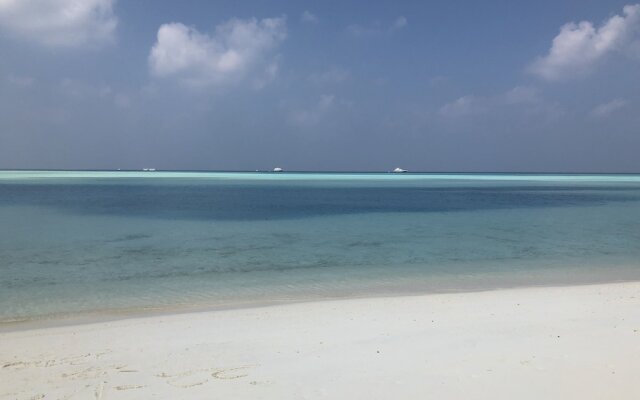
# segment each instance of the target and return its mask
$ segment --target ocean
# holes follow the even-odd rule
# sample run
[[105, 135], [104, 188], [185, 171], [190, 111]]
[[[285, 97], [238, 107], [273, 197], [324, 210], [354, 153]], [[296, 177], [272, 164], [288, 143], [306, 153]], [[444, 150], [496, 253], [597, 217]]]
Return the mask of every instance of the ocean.
[[219, 307], [332, 298], [478, 290], [520, 286], [577, 284], [640, 279], [640, 175], [345, 173], [278, 173], [47, 171], [0, 171], [0, 323], [71, 316]]

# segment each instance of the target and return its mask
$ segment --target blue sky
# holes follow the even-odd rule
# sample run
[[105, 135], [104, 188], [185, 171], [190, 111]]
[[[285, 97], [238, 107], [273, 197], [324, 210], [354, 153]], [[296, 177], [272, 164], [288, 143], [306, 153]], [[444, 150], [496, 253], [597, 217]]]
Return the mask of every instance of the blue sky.
[[0, 168], [122, 169], [130, 168], [242, 170], [269, 169], [277, 165], [292, 170], [388, 170], [398, 166], [412, 170], [441, 171], [640, 171], [640, 73], [640, 4], [615, 1], [478, 1], [384, 2], [222, 1], [0, 0]]

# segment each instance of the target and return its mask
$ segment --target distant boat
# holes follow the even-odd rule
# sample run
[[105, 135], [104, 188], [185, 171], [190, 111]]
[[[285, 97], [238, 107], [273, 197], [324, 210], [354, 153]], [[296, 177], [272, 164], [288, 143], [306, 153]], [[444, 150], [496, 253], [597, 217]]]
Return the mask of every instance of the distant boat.
[[409, 171], [406, 170], [398, 167], [396, 168], [391, 172], [396, 173], [404, 173]]
[[154, 168], [143, 168], [143, 171], [148, 172], [153, 172], [157, 170]]
[[283, 172], [283, 169], [279, 167], [277, 167], [273, 169], [273, 172]]

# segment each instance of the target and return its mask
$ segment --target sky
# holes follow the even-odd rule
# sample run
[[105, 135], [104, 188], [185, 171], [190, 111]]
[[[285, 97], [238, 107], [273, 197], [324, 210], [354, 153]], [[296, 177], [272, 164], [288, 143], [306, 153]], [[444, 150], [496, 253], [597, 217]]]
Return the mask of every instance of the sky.
[[265, 170], [278, 166], [288, 170], [380, 171], [401, 167], [411, 171], [640, 172], [640, 4], [608, 0], [472, 1], [285, 1], [39, 0], [0, 0], [0, 169], [76, 169]]

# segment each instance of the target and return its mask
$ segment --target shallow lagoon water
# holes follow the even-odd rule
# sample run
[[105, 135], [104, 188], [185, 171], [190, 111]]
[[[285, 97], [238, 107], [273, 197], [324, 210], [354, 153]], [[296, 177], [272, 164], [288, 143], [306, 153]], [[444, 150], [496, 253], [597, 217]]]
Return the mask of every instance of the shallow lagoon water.
[[346, 296], [486, 289], [518, 285], [582, 283], [640, 278], [640, 175], [422, 174], [403, 174], [146, 172], [0, 171], [0, 321], [6, 321], [90, 312], [302, 300]]

